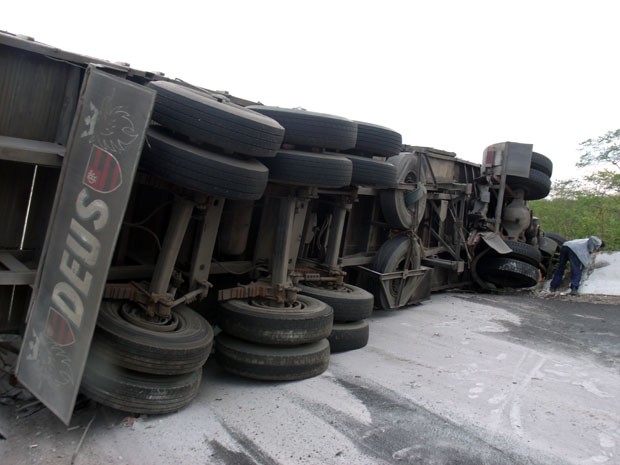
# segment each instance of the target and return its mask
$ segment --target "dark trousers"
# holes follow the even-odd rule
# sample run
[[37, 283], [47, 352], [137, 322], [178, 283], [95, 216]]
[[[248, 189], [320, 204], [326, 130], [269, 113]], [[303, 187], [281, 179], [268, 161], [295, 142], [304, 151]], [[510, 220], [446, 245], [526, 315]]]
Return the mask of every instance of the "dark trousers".
[[550, 285], [550, 289], [556, 290], [561, 284], [566, 266], [567, 261], [570, 261], [570, 284], [572, 289], [578, 289], [582, 275], [582, 263], [574, 252], [569, 247], [563, 246], [561, 248], [559, 262], [551, 282]]

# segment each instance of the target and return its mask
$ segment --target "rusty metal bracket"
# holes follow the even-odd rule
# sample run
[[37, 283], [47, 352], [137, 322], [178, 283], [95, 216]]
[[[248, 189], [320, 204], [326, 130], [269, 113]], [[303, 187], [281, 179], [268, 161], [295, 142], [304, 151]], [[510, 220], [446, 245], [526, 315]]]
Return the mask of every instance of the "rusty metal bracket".
[[222, 301], [237, 299], [241, 299], [262, 298], [274, 300], [279, 304], [295, 302], [297, 299], [297, 294], [300, 289], [296, 287], [274, 287], [266, 281], [258, 281], [245, 285], [239, 284], [238, 286], [231, 288], [219, 290], [217, 300]]
[[136, 303], [145, 310], [146, 314], [150, 317], [156, 316], [165, 317], [170, 315], [171, 309], [179, 305], [191, 303], [206, 297], [208, 291], [213, 285], [206, 281], [202, 281], [198, 289], [195, 289], [174, 300], [167, 294], [157, 294], [149, 292], [146, 283], [144, 284], [134, 282], [121, 284], [115, 284], [109, 283], [105, 286], [103, 298], [107, 299], [128, 300]]
[[341, 269], [337, 269], [331, 268], [327, 269], [321, 268], [296, 268], [294, 272], [290, 274], [293, 284], [297, 284], [299, 282], [325, 282], [338, 287], [343, 285], [347, 273]]
[[138, 302], [139, 300], [143, 300], [144, 295], [142, 291], [138, 286], [137, 283], [131, 282], [132, 283], [115, 284], [109, 283], [105, 285], [103, 296], [104, 299], [127, 300]]

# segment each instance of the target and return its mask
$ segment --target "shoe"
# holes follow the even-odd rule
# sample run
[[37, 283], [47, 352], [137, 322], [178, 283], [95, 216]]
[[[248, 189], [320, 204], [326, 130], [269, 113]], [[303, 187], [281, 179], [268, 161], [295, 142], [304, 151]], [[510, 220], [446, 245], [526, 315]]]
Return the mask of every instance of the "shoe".
[[578, 295], [578, 289], [574, 288], [573, 287], [570, 291], [570, 295], [574, 296]]
[[557, 288], [549, 288], [549, 292], [553, 293], [557, 292]]
[[557, 295], [557, 293], [556, 291], [546, 290], [542, 290], [539, 295], [544, 298], [553, 297]]

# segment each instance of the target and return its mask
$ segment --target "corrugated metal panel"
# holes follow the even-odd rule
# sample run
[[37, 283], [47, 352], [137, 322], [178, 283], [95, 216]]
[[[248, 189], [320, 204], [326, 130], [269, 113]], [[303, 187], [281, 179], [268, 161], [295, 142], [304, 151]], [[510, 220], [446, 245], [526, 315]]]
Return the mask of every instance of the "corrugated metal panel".
[[70, 69], [74, 65], [59, 61], [52, 60], [44, 56], [6, 46], [0, 44], [0, 134], [7, 136], [51, 142], [55, 142], [58, 123], [61, 113], [65, 96], [65, 88]]
[[0, 223], [0, 249], [15, 249], [19, 248], [22, 236], [24, 223], [32, 182], [34, 166], [15, 162], [5, 161], [0, 161], [0, 211], [2, 215]]
[[19, 332], [23, 330], [27, 313], [28, 304], [32, 290], [29, 286], [0, 286], [0, 333], [9, 332]]
[[[34, 166], [15, 162], [0, 161], [0, 211], [2, 215], [0, 231], [0, 249], [18, 249], [21, 242], [33, 175]], [[29, 288], [23, 286], [19, 288], [11, 286], [0, 286], [0, 332], [17, 330], [24, 321]]]
[[29, 215], [25, 232], [23, 248], [33, 253], [33, 261], [38, 262], [43, 246], [56, 191], [60, 172], [60, 169], [38, 166], [37, 173], [33, 188]]

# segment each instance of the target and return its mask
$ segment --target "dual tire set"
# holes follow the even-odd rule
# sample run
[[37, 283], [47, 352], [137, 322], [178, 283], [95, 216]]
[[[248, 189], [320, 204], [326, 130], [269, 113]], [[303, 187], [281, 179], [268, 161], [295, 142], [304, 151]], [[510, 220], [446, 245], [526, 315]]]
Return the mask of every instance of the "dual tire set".
[[[147, 133], [139, 168], [150, 174], [190, 190], [221, 198], [239, 200], [255, 200], [262, 196], [268, 181], [269, 170], [254, 157], [273, 157], [283, 141], [284, 129], [270, 118], [218, 100], [208, 93], [169, 82], [152, 82], [147, 85], [157, 91], [152, 124]], [[109, 407], [136, 413], [161, 414], [176, 411], [188, 404], [197, 395], [202, 375], [202, 368], [212, 349], [214, 332], [209, 323], [191, 308], [181, 305], [172, 309], [170, 318], [159, 320], [145, 318], [144, 311], [136, 305], [122, 301], [103, 301], [80, 389], [89, 397]]]
[[162, 414], [176, 411], [188, 404], [197, 395], [202, 377], [202, 368], [210, 354], [213, 342], [213, 330], [207, 321], [190, 308], [182, 305], [172, 310], [172, 317], [166, 321], [159, 322], [159, 328], [154, 328], [158, 323], [147, 324], [139, 318], [139, 309], [129, 302], [104, 300], [101, 305], [97, 325], [82, 380], [81, 390], [88, 397], [105, 405], [124, 411], [151, 414]]
[[[307, 295], [300, 295], [296, 302], [279, 307], [269, 300], [232, 300], [220, 303], [218, 316], [221, 333], [215, 338], [211, 325], [191, 308], [182, 305], [172, 309], [170, 318], [163, 321], [148, 319], [137, 305], [124, 301], [103, 301], [81, 387], [83, 394], [105, 405], [133, 413], [159, 414], [173, 412], [187, 405], [198, 393], [203, 367], [214, 347], [217, 360], [224, 369], [238, 375], [263, 380], [295, 380], [318, 375], [327, 369], [330, 353], [364, 347], [368, 340], [368, 317], [372, 309], [372, 294], [349, 285], [335, 291], [336, 322], [331, 304]], [[371, 157], [382, 151], [392, 154], [400, 149], [401, 135], [386, 128], [327, 115], [268, 107], [242, 108], [205, 91], [165, 81], [148, 83], [157, 93], [151, 126], [148, 130], [139, 169], [149, 174], [189, 190], [224, 199], [257, 201], [263, 194], [268, 182], [334, 188], [358, 185], [393, 187], [397, 182], [395, 166]]]
[[[233, 300], [220, 303], [218, 324], [222, 332], [216, 339], [216, 358], [224, 369], [237, 375], [262, 380], [289, 380], [306, 378], [318, 375], [328, 368], [330, 353], [359, 349], [367, 345], [369, 337], [369, 317], [373, 308], [373, 295], [362, 289], [348, 284], [337, 286], [315, 286], [301, 283], [296, 286], [301, 290], [296, 302], [278, 307], [267, 299]], [[398, 153], [402, 140], [400, 134], [383, 127], [325, 114], [263, 106], [253, 106], [248, 108], [274, 119], [285, 128], [283, 145], [274, 158], [262, 161], [269, 169], [270, 182], [296, 186], [310, 186], [327, 189], [335, 189], [360, 185], [384, 188], [393, 187], [397, 182], [397, 171], [394, 165], [372, 157]]]
[[223, 331], [216, 338], [216, 359], [225, 370], [234, 374], [248, 378], [273, 381], [287, 381], [307, 378], [319, 375], [327, 369], [329, 363], [330, 347], [327, 337], [331, 334], [333, 323], [333, 309], [322, 301], [305, 296], [298, 296], [297, 301], [292, 304], [277, 306], [274, 301], [267, 299], [231, 300], [220, 303], [218, 325]]
[[328, 338], [330, 345], [330, 351], [334, 353], [360, 349], [367, 345], [369, 338], [369, 318], [373, 309], [374, 300], [373, 295], [363, 289], [349, 284], [333, 287], [324, 287], [307, 284], [297, 284], [303, 295], [320, 300], [328, 304], [333, 310], [333, 326]]
[[[208, 93], [169, 82], [152, 82], [147, 85], [157, 91], [152, 124], [147, 133], [139, 168], [152, 175], [190, 190], [221, 198], [237, 200], [256, 200], [262, 196], [268, 181], [269, 170], [255, 158], [274, 157], [282, 142], [284, 129], [270, 118], [218, 100]], [[80, 390], [89, 397], [111, 407], [135, 413], [160, 414], [176, 411], [188, 404], [197, 395], [202, 375], [202, 368], [212, 349], [214, 332], [209, 323], [191, 308], [181, 305], [172, 309], [170, 318], [160, 321], [146, 318], [142, 309], [129, 302], [103, 300]]]

